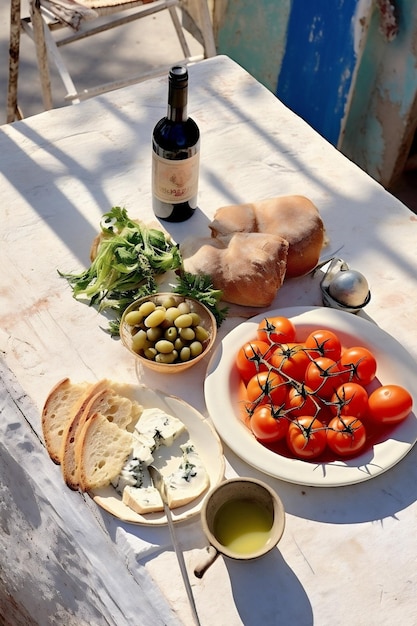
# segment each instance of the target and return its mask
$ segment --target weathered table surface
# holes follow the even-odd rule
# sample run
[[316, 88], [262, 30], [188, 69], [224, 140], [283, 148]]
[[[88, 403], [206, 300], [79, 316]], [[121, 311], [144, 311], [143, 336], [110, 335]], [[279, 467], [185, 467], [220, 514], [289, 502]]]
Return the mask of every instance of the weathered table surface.
[[[90, 243], [97, 232], [100, 216], [113, 205], [125, 206], [131, 216], [151, 221], [150, 166], [150, 137], [153, 124], [165, 113], [166, 79], [156, 79], [67, 108], [51, 111], [0, 129], [1, 230], [0, 345], [2, 351], [0, 544], [1, 548], [0, 615], [10, 624], [104, 624], [121, 625], [191, 624], [191, 615], [167, 529], [121, 524], [85, 497], [64, 487], [59, 468], [51, 463], [42, 443], [39, 413], [49, 390], [61, 377], [92, 381], [105, 377], [127, 382], [137, 382], [133, 360], [118, 342], [110, 339], [102, 329], [107, 323], [95, 310], [73, 300], [68, 285], [56, 272], [77, 270], [87, 266]], [[287, 512], [287, 527], [278, 548], [261, 560], [242, 565], [219, 558], [200, 581], [192, 573], [205, 542], [198, 518], [176, 526], [185, 555], [202, 624], [232, 625], [283, 624], [311, 625], [415, 625], [417, 618], [417, 503], [417, 454], [415, 446], [394, 469], [361, 484], [339, 488], [303, 487], [263, 476], [225, 447], [226, 475], [249, 475], [265, 479], [278, 490]], [[207, 221], [220, 205], [294, 193], [306, 195], [318, 206], [325, 222], [329, 241], [325, 254], [335, 252], [368, 277], [373, 295], [365, 313], [417, 357], [416, 309], [417, 305], [417, 217], [325, 141], [236, 64], [223, 56], [190, 67], [190, 111], [202, 132], [201, 175], [198, 212], [188, 223], [168, 227], [176, 242], [188, 235], [207, 235]], [[207, 416], [202, 388], [207, 362], [185, 375], [167, 377], [143, 372], [141, 382], [181, 397]], [[310, 276], [286, 282], [272, 306], [321, 306], [318, 280]], [[230, 316], [219, 332], [218, 341], [243, 319]]]

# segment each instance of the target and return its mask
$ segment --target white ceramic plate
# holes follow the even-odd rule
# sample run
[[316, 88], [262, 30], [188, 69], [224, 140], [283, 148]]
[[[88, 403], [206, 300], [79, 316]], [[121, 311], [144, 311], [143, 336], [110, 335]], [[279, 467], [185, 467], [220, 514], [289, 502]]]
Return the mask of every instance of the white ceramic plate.
[[[209, 490], [220, 482], [224, 478], [225, 463], [221, 441], [210, 422], [197, 411], [181, 399], [148, 388], [144, 386], [134, 386], [132, 396], [145, 408], [159, 408], [179, 419], [184, 423], [209, 475], [210, 483], [209, 489], [196, 499], [184, 506], [172, 510], [172, 517], [174, 522], [183, 521], [199, 513]], [[167, 523], [166, 517], [163, 512], [158, 513], [138, 514], [123, 503], [121, 497], [112, 486], [96, 490], [90, 494], [95, 502], [101, 507], [122, 521], [138, 524], [151, 525], [163, 525]]]
[[377, 377], [382, 384], [396, 384], [404, 386], [413, 395], [414, 407], [417, 407], [417, 364], [399, 343], [373, 323], [355, 315], [328, 308], [316, 307], [311, 308], [295, 307], [270, 311], [254, 317], [238, 326], [224, 338], [209, 363], [205, 385], [206, 404], [217, 431], [224, 442], [240, 457], [250, 465], [267, 474], [286, 481], [310, 486], [331, 487], [353, 484], [373, 478], [392, 467], [405, 456], [417, 440], [417, 420], [414, 413], [392, 430], [388, 439], [374, 445], [372, 449], [352, 459], [320, 463], [309, 462], [284, 457], [262, 446], [239, 419], [237, 409], [237, 384], [239, 377], [234, 361], [238, 348], [247, 341], [255, 338], [258, 324], [268, 315], [281, 315], [291, 318], [297, 329], [297, 338], [303, 339], [313, 330], [320, 328], [336, 331], [346, 346], [361, 345], [371, 350], [376, 357], [378, 365]]

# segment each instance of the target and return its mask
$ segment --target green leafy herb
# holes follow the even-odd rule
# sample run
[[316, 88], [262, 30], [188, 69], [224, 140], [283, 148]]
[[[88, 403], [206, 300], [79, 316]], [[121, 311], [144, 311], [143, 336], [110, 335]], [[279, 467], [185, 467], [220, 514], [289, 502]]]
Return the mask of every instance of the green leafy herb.
[[182, 259], [178, 248], [165, 233], [138, 223], [129, 218], [125, 209], [114, 206], [101, 220], [101, 237], [95, 258], [88, 269], [78, 274], [58, 273], [66, 279], [72, 288], [74, 298], [87, 301], [89, 305], [97, 305], [100, 312], [110, 309], [115, 313], [116, 320], [110, 322], [109, 330], [113, 334], [118, 334], [118, 326], [123, 312], [132, 301], [157, 291], [155, 276], [182, 267]]
[[174, 292], [182, 295], [192, 297], [204, 304], [213, 314], [219, 327], [226, 317], [228, 312], [228, 307], [219, 308], [218, 304], [222, 296], [222, 291], [214, 289], [212, 282], [211, 277], [207, 275], [195, 275], [191, 273], [183, 272], [177, 276], [178, 285], [174, 288]]
[[125, 209], [114, 206], [101, 220], [101, 236], [97, 249], [95, 258], [89, 268], [79, 274], [71, 274], [58, 271], [59, 275], [65, 278], [72, 288], [74, 298], [85, 301], [91, 306], [97, 306], [100, 312], [111, 310], [114, 319], [109, 319], [109, 332], [114, 336], [118, 336], [120, 320], [125, 309], [135, 300], [158, 291], [155, 277], [171, 270], [180, 270], [177, 277], [178, 283], [174, 290], [178, 294], [195, 298], [207, 307], [214, 314], [218, 327], [226, 317], [229, 308], [218, 309], [218, 304], [222, 296], [222, 291], [214, 289], [210, 276], [199, 276], [184, 272], [180, 250], [164, 232], [138, 223], [129, 218]]

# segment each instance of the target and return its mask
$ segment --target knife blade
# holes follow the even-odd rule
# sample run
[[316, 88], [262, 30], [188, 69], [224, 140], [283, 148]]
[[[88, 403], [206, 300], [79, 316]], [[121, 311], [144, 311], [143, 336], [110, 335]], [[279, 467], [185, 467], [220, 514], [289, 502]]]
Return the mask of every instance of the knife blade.
[[159, 470], [155, 466], [149, 465], [148, 468], [152, 483], [159, 492], [161, 496], [167, 521], [172, 543], [174, 548], [184, 584], [187, 594], [193, 616], [196, 626], [201, 626], [188, 574], [183, 554], [176, 537], [171, 511], [168, 505], [165, 482], [163, 477]]

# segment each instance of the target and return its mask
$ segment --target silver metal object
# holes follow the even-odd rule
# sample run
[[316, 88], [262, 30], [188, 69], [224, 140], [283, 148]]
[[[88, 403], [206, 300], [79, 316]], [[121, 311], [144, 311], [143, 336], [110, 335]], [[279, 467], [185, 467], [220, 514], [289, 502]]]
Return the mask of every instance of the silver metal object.
[[149, 465], [148, 468], [152, 483], [159, 492], [161, 496], [173, 546], [175, 551], [185, 587], [196, 626], [201, 626], [199, 619], [193, 594], [187, 571], [183, 554], [179, 545], [175, 534], [174, 525], [170, 509], [168, 505], [166, 490], [166, 486], [162, 475], [156, 467]]
[[369, 303], [371, 296], [368, 284], [365, 277], [359, 272], [355, 270], [351, 270], [346, 262], [339, 258], [334, 258], [325, 262], [316, 268], [321, 270], [324, 274], [320, 284], [322, 295], [323, 305], [352, 313], [357, 313], [361, 310]]

